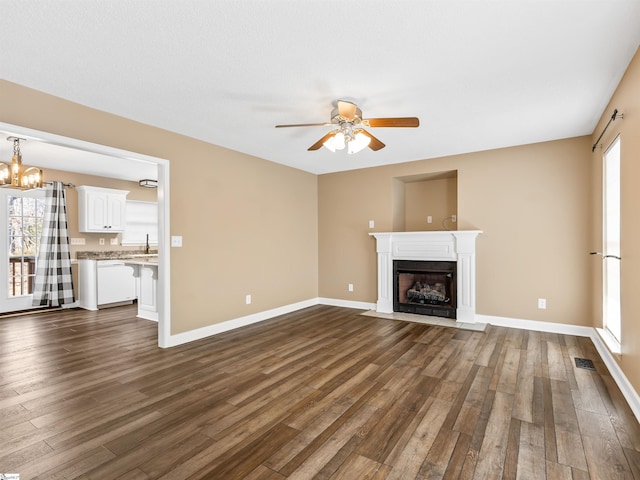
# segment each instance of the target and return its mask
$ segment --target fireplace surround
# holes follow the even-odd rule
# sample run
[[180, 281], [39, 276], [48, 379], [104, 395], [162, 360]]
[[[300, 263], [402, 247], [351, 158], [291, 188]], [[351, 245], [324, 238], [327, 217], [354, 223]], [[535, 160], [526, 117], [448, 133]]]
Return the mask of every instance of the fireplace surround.
[[458, 322], [469, 323], [475, 323], [476, 308], [475, 303], [476, 284], [475, 273], [476, 237], [482, 232], [478, 230], [459, 230], [453, 231], [405, 232], [390, 232], [370, 233], [376, 240], [376, 247], [378, 259], [378, 299], [376, 305], [376, 311], [380, 313], [394, 313], [394, 307], [394, 260], [445, 262], [455, 262], [455, 279], [456, 283], [455, 302], [455, 317]]

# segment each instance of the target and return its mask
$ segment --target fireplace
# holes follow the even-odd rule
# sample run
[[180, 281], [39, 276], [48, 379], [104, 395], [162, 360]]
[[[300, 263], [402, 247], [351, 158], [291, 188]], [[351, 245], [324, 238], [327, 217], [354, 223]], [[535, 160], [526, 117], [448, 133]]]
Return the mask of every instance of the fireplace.
[[[482, 232], [478, 230], [459, 230], [453, 231], [403, 232], [390, 232], [370, 233], [376, 240], [376, 248], [378, 259], [378, 299], [376, 305], [377, 312], [386, 314], [404, 310], [395, 310], [399, 307], [394, 304], [394, 289], [398, 289], [395, 279], [394, 264], [397, 260], [418, 263], [427, 262], [441, 265], [449, 264], [454, 271], [445, 270], [444, 278], [434, 280], [422, 271], [424, 278], [414, 277], [407, 282], [418, 282], [421, 292], [423, 283], [428, 284], [423, 293], [414, 292], [410, 295], [420, 302], [420, 298], [424, 298], [425, 302], [422, 309], [416, 309], [415, 313], [436, 315], [425, 310], [435, 306], [443, 308], [437, 315], [453, 318], [462, 323], [475, 323], [476, 309], [475, 298], [476, 290], [475, 275], [476, 237]], [[435, 286], [436, 282], [444, 284], [445, 298], [450, 298], [446, 305], [437, 305], [427, 302], [436, 301], [441, 297], [442, 286]], [[398, 302], [405, 304], [405, 308], [414, 308], [413, 302]], [[452, 275], [449, 280], [448, 273]]]
[[394, 260], [393, 264], [394, 286], [394, 296], [393, 311], [398, 312], [403, 312], [442, 317], [455, 319], [457, 302], [456, 295], [456, 262]]

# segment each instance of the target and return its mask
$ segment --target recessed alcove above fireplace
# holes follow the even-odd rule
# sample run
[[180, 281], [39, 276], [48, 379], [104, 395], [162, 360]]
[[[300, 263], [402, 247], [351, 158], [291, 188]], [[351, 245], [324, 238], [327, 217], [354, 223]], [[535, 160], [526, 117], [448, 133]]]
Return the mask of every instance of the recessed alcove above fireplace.
[[[475, 299], [476, 283], [475, 276], [476, 236], [483, 232], [477, 230], [460, 230], [454, 231], [404, 232], [392, 232], [370, 233], [377, 240], [378, 268], [378, 299], [375, 310], [380, 313], [390, 313], [403, 310], [394, 310], [394, 288], [395, 280], [394, 261], [433, 262], [455, 262], [455, 274], [451, 276], [455, 278], [455, 288], [449, 290], [449, 308], [455, 308], [455, 312], [446, 316], [465, 323], [475, 323]], [[422, 279], [413, 276], [414, 283], [421, 283], [415, 293], [409, 294], [420, 300], [420, 296], [424, 297], [426, 306], [428, 299], [438, 300], [441, 288], [437, 283], [444, 283], [445, 299], [447, 295], [446, 280], [426, 276]], [[420, 314], [433, 315], [435, 312], [413, 311]], [[422, 294], [422, 283], [428, 284]]]

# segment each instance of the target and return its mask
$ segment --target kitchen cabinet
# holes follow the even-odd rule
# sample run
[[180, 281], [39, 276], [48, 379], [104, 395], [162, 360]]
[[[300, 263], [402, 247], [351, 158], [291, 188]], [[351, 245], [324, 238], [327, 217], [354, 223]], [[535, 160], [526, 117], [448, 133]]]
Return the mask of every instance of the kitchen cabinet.
[[157, 298], [158, 278], [158, 272], [157, 257], [143, 255], [139, 255], [132, 258], [110, 259], [78, 259], [78, 299], [80, 307], [89, 310], [96, 310], [100, 308], [119, 305], [137, 300], [138, 317], [158, 322], [158, 302]]
[[79, 231], [87, 233], [96, 232], [102, 232], [119, 233], [124, 231], [126, 222], [126, 198], [129, 192], [128, 191], [89, 186], [78, 186], [76, 189], [78, 193], [78, 219]]
[[98, 305], [104, 305], [125, 302], [131, 302], [136, 299], [136, 268], [121, 261], [115, 260], [106, 260], [104, 261], [97, 261], [97, 297]]
[[90, 310], [96, 310], [101, 306], [114, 304], [131, 303], [137, 298], [137, 286], [136, 282], [137, 268], [116, 260], [103, 260], [81, 259], [78, 263], [78, 299], [80, 307]]
[[158, 269], [157, 264], [139, 263], [138, 290], [138, 317], [156, 321], [158, 321], [157, 294], [157, 289]]

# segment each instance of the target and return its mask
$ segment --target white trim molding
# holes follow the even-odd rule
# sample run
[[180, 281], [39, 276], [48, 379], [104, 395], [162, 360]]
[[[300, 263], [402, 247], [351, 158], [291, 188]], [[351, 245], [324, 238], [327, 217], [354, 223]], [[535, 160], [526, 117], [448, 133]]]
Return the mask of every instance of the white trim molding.
[[221, 333], [267, 320], [282, 315], [320, 304], [325, 305], [364, 310], [375, 310], [375, 303], [350, 301], [346, 300], [316, 297], [314, 298], [272, 309], [217, 323], [189, 331], [171, 335], [166, 340], [166, 347], [171, 347], [203, 339]]
[[326, 298], [322, 297], [318, 299], [318, 304], [333, 306], [365, 310], [376, 310], [376, 304], [369, 302], [363, 302], [353, 301], [338, 299]]
[[476, 323], [476, 317], [476, 237], [483, 231], [477, 230], [452, 230], [446, 231], [399, 232], [377, 232], [368, 234], [376, 238], [376, 249], [378, 257], [378, 299], [376, 307], [377, 312], [384, 313], [393, 313], [393, 291], [394, 287], [393, 268], [393, 260], [440, 261], [455, 261], [457, 268], [457, 291], [456, 320], [465, 323]]
[[213, 324], [181, 333], [170, 335], [167, 339], [166, 347], [171, 347], [203, 339], [224, 332], [264, 321], [279, 316], [319, 304], [319, 298], [311, 299], [260, 312]]
[[555, 333], [587, 337], [591, 337], [594, 332], [592, 327], [537, 321], [485, 315], [478, 314], [476, 317], [478, 322], [485, 323], [497, 326], [507, 327], [530, 330], [541, 332]]

